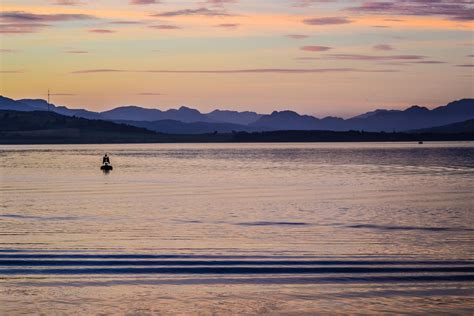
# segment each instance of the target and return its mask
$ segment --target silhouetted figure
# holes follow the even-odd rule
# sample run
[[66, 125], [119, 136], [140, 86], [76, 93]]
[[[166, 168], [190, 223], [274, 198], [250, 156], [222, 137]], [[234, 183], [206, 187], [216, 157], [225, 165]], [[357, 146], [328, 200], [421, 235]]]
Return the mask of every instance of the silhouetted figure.
[[102, 163], [101, 170], [102, 170], [106, 173], [107, 173], [111, 170], [113, 170], [113, 168], [111, 164], [110, 165], [110, 160], [107, 154], [105, 154], [103, 158]]

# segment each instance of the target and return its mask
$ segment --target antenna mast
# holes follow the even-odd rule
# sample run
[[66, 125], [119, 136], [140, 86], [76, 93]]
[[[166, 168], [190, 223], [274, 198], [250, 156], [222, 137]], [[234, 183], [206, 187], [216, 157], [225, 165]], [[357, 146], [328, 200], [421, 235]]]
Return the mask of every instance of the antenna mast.
[[48, 95], [47, 93], [48, 102], [47, 100], [48, 104], [48, 113], [50, 110], [50, 91], [48, 88]]

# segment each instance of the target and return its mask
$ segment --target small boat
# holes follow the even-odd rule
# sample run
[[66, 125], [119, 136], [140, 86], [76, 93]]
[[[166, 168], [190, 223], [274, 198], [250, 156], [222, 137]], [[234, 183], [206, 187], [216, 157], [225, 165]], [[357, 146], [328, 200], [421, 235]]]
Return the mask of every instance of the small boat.
[[418, 144], [423, 144], [423, 141], [419, 141]]
[[104, 164], [99, 168], [104, 171], [109, 171], [113, 170], [113, 169], [112, 165], [111, 165], [107, 163]]

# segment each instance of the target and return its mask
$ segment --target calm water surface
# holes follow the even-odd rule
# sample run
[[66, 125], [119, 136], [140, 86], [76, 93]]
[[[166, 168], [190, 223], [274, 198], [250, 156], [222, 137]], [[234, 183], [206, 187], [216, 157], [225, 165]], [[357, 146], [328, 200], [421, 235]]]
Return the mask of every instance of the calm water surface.
[[[474, 143], [352, 144], [196, 144], [0, 146], [0, 315], [42, 313], [47, 315], [102, 314], [309, 314], [343, 313], [471, 314], [474, 310]], [[110, 154], [114, 170], [107, 175], [98, 169], [104, 151]]]

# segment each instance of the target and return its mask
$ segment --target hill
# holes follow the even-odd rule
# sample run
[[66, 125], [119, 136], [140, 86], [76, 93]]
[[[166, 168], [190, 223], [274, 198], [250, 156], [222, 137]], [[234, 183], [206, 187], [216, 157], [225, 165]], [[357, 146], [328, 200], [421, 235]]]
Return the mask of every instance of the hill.
[[221, 133], [231, 133], [235, 131], [256, 131], [256, 129], [248, 126], [230, 123], [198, 122], [189, 122], [189, 123], [173, 120], [161, 120], [157, 121], [116, 121], [117, 123], [121, 123], [133, 126], [145, 128], [153, 131], [171, 134], [192, 134]]
[[128, 125], [98, 120], [90, 120], [79, 118], [64, 116], [53, 112], [37, 111], [30, 111], [26, 112], [16, 111], [0, 110], [0, 141], [3, 143], [20, 143], [24, 142], [41, 143], [45, 142], [50, 143], [109, 143], [132, 142], [143, 142], [160, 141], [160, 135], [146, 129], [129, 126]]

